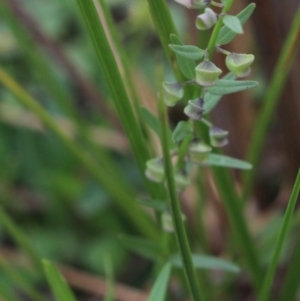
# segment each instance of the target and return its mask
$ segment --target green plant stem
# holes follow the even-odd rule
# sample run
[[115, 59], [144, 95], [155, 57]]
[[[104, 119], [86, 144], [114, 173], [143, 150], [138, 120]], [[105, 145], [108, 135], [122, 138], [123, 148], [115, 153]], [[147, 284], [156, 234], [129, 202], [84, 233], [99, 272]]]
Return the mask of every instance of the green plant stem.
[[[168, 136], [167, 131], [168, 126], [167, 123], [167, 118], [164, 104], [162, 99], [160, 99], [159, 106], [159, 116], [161, 124], [161, 141], [163, 150], [163, 154], [165, 170], [166, 175], [167, 187], [169, 194], [172, 219], [174, 226], [176, 240], [179, 251], [183, 265], [183, 268], [188, 287], [193, 300], [196, 301], [204, 300], [203, 294], [203, 290], [200, 289], [198, 281], [197, 276], [193, 263], [189, 244], [186, 232], [182, 218], [182, 214], [176, 189], [176, 186], [174, 178], [174, 172], [172, 162], [171, 160], [169, 147], [167, 141]], [[161, 90], [159, 95], [163, 95], [162, 90]]]
[[147, 0], [152, 20], [157, 31], [167, 57], [176, 77], [177, 81], [184, 81], [184, 77], [181, 73], [177, 65], [176, 58], [175, 54], [171, 50], [168, 45], [170, 44], [170, 36], [172, 33], [177, 35], [177, 31], [168, 8], [165, 0]]
[[157, 189], [157, 185], [147, 180], [144, 174], [145, 168], [145, 163], [150, 157], [150, 155], [141, 130], [136, 119], [119, 70], [114, 56], [103, 28], [92, 0], [77, 0], [77, 2], [91, 37], [100, 66], [107, 80], [112, 96], [112, 98], [116, 107], [127, 136], [129, 140], [135, 158], [140, 170], [143, 180], [149, 191], [152, 191], [154, 195]]
[[227, 13], [230, 9], [233, 4], [234, 0], [227, 0], [226, 3], [218, 20], [214, 27], [212, 34], [209, 40], [208, 47], [207, 47], [209, 55], [209, 59], [211, 60], [213, 56], [213, 54], [215, 50], [216, 44], [219, 34], [220, 31], [223, 25], [223, 21], [224, 13]]
[[262, 286], [260, 292], [259, 296], [258, 301], [265, 301], [269, 300], [269, 295], [272, 283], [274, 276], [278, 263], [281, 251], [283, 246], [284, 240], [288, 232], [289, 225], [296, 205], [300, 189], [300, 169], [299, 169], [291, 195], [289, 201], [285, 214], [283, 222], [277, 240], [271, 262], [268, 269]]
[[299, 6], [292, 24], [275, 67], [270, 83], [262, 99], [264, 100], [262, 108], [255, 123], [255, 127], [253, 131], [253, 135], [249, 145], [250, 145], [247, 157], [247, 161], [253, 164], [253, 169], [243, 173], [243, 199], [247, 199], [251, 192], [254, 183], [257, 167], [262, 150], [269, 125], [283, 90], [291, 68], [300, 45], [300, 4]]
[[[112, 171], [108, 172], [96, 164], [92, 158], [86, 154], [84, 150], [67, 136], [64, 133], [51, 116], [40, 104], [0, 68], [0, 81], [27, 107], [39, 118], [84, 166], [99, 183], [101, 185], [108, 191], [116, 202], [123, 213], [128, 216], [129, 220], [133, 223], [139, 232], [142, 233], [148, 237], [155, 239], [159, 238], [160, 234], [156, 227], [150, 220], [138, 207], [134, 200], [135, 198], [134, 193], [129, 189], [115, 182], [114, 178], [110, 176]], [[107, 162], [99, 162], [103, 166], [107, 166]]]

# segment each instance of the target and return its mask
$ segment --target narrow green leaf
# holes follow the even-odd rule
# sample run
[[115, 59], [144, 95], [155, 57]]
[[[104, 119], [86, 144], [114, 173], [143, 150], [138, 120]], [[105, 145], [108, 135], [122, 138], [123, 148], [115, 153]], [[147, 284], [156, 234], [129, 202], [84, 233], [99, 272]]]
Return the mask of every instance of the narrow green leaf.
[[[192, 60], [181, 55], [177, 53], [176, 52], [176, 57], [179, 68], [184, 76], [189, 79], [194, 79], [195, 77], [195, 68], [196, 66], [194, 60]], [[179, 38], [174, 34], [171, 34], [170, 36], [171, 42], [175, 45], [183, 46], [183, 44]]]
[[202, 163], [202, 165], [213, 166], [225, 167], [232, 168], [247, 170], [252, 168], [252, 165], [247, 162], [237, 159], [223, 155], [213, 154], [209, 154], [208, 156], [208, 160]]
[[187, 121], [180, 121], [177, 125], [173, 133], [172, 138], [175, 143], [178, 143], [185, 139], [186, 137], [191, 135], [192, 133], [191, 124]]
[[140, 200], [139, 198], [138, 203], [147, 207], [155, 209], [156, 211], [163, 212], [167, 210], [168, 206], [166, 202], [162, 200]]
[[[232, 31], [231, 29], [224, 25], [221, 30], [218, 36], [217, 43], [219, 45], [223, 45], [227, 44], [233, 40], [236, 35], [236, 32]], [[252, 3], [250, 4], [238, 14], [236, 16], [239, 20], [241, 25], [244, 25], [249, 18], [252, 14], [256, 6], [256, 4]]]
[[[193, 254], [192, 257], [195, 268], [199, 269], [220, 270], [230, 272], [236, 273], [240, 272], [240, 267], [235, 264], [223, 259], [211, 256], [195, 254]], [[182, 264], [181, 259], [179, 255], [175, 255], [171, 260], [173, 266], [178, 268], [182, 268]]]
[[126, 248], [134, 253], [138, 254], [146, 258], [153, 260], [157, 260], [161, 255], [161, 250], [162, 250], [159, 244], [148, 239], [123, 234], [118, 237], [120, 241], [124, 246]]
[[259, 83], [255, 81], [242, 81], [228, 80], [224, 80], [222, 79], [218, 81], [218, 82], [215, 86], [209, 87], [207, 89], [209, 93], [216, 95], [225, 95], [245, 90], [256, 87]]
[[262, 285], [261, 288], [258, 300], [261, 301], [265, 301], [269, 300], [269, 295], [272, 283], [278, 263], [281, 251], [283, 246], [289, 229], [289, 225], [292, 218], [293, 214], [298, 198], [300, 190], [300, 169], [299, 169], [289, 201], [284, 217], [283, 221], [277, 240], [276, 244], [274, 247], [274, 251], [271, 262], [269, 266]]
[[114, 301], [115, 299], [115, 287], [113, 271], [113, 265], [111, 257], [109, 254], [106, 254], [106, 256], [104, 256], [103, 262], [105, 269], [105, 274], [106, 278], [107, 286], [105, 297], [103, 301]]
[[46, 260], [43, 260], [43, 263], [45, 272], [48, 282], [57, 301], [76, 301], [76, 300], [71, 290], [63, 277], [54, 265], [50, 262]]
[[238, 34], [242, 34], [243, 33], [243, 29], [240, 21], [238, 17], [230, 15], [226, 15], [223, 19], [223, 24], [227, 26], [229, 29]]
[[[204, 98], [204, 106], [205, 112], [204, 110], [204, 115], [210, 113], [219, 102], [221, 100], [222, 96], [223, 95], [214, 95], [208, 92], [206, 92]], [[234, 74], [230, 72], [223, 77], [222, 80], [226, 79], [227, 80], [234, 80], [235, 78]]]
[[154, 285], [151, 290], [150, 294], [147, 300], [148, 301], [164, 301], [165, 299], [168, 283], [171, 271], [172, 266], [171, 263], [166, 263], [162, 269], [154, 284]]
[[205, 50], [201, 49], [198, 47], [191, 45], [176, 45], [170, 44], [169, 47], [177, 54], [183, 57], [194, 60], [199, 60], [203, 58], [205, 53]]
[[[158, 136], [159, 137], [161, 137], [160, 126], [160, 124], [158, 118], [147, 109], [144, 107], [140, 107], [140, 112], [141, 116], [146, 123]], [[170, 148], [172, 149], [176, 147], [176, 146], [173, 141], [172, 136], [172, 132], [169, 128], [168, 130], [168, 143]]]

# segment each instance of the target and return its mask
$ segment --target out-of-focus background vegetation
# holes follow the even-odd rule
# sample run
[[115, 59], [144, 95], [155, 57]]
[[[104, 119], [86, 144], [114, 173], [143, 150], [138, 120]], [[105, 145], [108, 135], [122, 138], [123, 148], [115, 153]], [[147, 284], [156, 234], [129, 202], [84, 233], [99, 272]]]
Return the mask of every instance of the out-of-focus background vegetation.
[[[94, 279], [106, 276], [105, 259], [108, 253], [112, 263], [116, 282], [141, 289], [141, 301], [146, 299], [142, 292], [147, 290], [151, 276], [151, 262], [129, 252], [117, 238], [120, 233], [134, 234], [138, 232], [118, 210], [109, 194], [90, 175], [53, 134], [48, 131], [34, 114], [20, 104], [19, 100], [6, 89], [0, 85], [0, 204], [22, 230], [41, 258], [47, 258], [66, 266], [66, 277], [78, 294], [78, 298], [94, 299], [100, 284]], [[98, 145], [106, 150], [118, 166], [123, 178], [142, 196], [146, 193], [119, 119], [110, 98], [108, 88], [95, 56], [93, 48], [75, 1], [67, 0], [0, 0], [0, 64], [20, 85], [38, 100], [56, 120], [62, 129], [87, 150], [89, 146], [75, 125], [79, 123], [83, 132], [88, 133], [95, 143], [95, 153]], [[257, 115], [264, 100], [263, 94], [272, 72], [295, 12], [299, 4], [297, 0], [265, 0], [256, 2], [257, 9], [245, 28], [245, 34], [238, 37], [226, 48], [231, 51], [255, 54], [256, 60], [252, 70], [251, 79], [259, 80], [259, 88], [252, 91], [234, 94], [224, 98], [213, 112], [212, 119], [221, 127], [230, 131], [229, 144], [224, 150], [227, 155], [245, 159]], [[255, 180], [255, 187], [247, 204], [247, 211], [253, 232], [258, 238], [260, 233], [286, 205], [300, 161], [300, 103], [299, 99], [300, 59], [298, 54], [268, 132]], [[141, 103], [151, 111], [156, 113], [156, 62], [163, 52], [162, 47], [153, 26], [145, 1], [135, 1], [109, 0], [109, 5], [130, 65]], [[208, 170], [204, 170], [208, 192], [208, 198], [202, 208], [205, 218], [209, 254], [220, 255], [227, 246], [228, 221]], [[23, 274], [42, 290], [47, 290], [32, 273], [20, 251], [0, 221], [0, 253], [7, 262], [16, 264]], [[172, 1], [167, 1], [181, 37], [186, 43], [197, 44], [199, 33], [193, 24], [198, 12], [187, 10]], [[193, 216], [195, 204], [195, 192], [190, 188], [183, 196], [183, 207], [188, 218], [188, 226], [192, 234], [197, 224], [197, 217]], [[19, 290], [4, 270], [0, 270], [0, 289], [3, 285], [19, 295]], [[181, 106], [169, 110], [169, 116], [173, 126], [184, 118]], [[267, 262], [273, 245], [264, 240], [261, 249], [262, 258]], [[247, 278], [240, 277], [239, 291], [241, 295], [247, 296]], [[232, 12], [237, 13], [251, 1], [236, 0]], [[119, 293], [119, 300], [129, 300], [130, 294], [135, 290]], [[290, 256], [293, 249], [285, 248], [281, 269], [285, 270], [284, 258]], [[167, 78], [172, 79], [171, 71], [166, 62], [165, 70]], [[223, 59], [216, 54], [218, 65], [223, 65]], [[85, 279], [86, 271], [97, 276]], [[289, 241], [293, 247], [297, 243], [296, 237]], [[176, 296], [176, 282], [173, 300], [180, 300], [180, 296]], [[237, 172], [236, 176], [238, 189], [240, 176]]]

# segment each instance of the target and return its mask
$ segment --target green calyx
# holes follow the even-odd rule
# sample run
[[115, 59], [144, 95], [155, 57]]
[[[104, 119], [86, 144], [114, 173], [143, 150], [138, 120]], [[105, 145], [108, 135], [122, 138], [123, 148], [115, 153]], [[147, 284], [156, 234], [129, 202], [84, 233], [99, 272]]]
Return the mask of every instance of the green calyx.
[[211, 1], [209, 0], [174, 0], [178, 3], [183, 5], [188, 8], [193, 9], [202, 9], [208, 5], [209, 5]]
[[198, 99], [190, 100], [189, 100], [188, 104], [184, 109], [184, 113], [190, 118], [194, 120], [201, 120], [204, 112], [204, 100], [201, 98], [196, 98]]
[[196, 74], [196, 82], [200, 85], [205, 87], [212, 86], [216, 85], [218, 81], [219, 77], [219, 76], [222, 72], [223, 71], [210, 61], [205, 61], [201, 63], [195, 68]]
[[237, 77], [244, 77], [248, 76], [251, 72], [250, 66], [253, 62], [255, 58], [254, 55], [250, 54], [244, 54], [230, 53], [226, 58], [225, 62], [228, 69]]
[[181, 84], [177, 83], [163, 82], [164, 100], [165, 104], [168, 106], [174, 106], [184, 95], [184, 90]]
[[189, 160], [193, 163], [201, 163], [205, 162], [208, 158], [208, 156], [212, 149], [210, 146], [202, 142], [194, 142], [190, 145], [189, 150]]
[[209, 29], [215, 25], [218, 19], [218, 15], [211, 9], [210, 8], [206, 8], [204, 12], [204, 13], [201, 14], [197, 16], [196, 23], [196, 27], [200, 30], [205, 30]]
[[164, 169], [163, 162], [161, 158], [153, 158], [155, 159], [151, 159], [146, 162], [146, 168], [145, 175], [149, 180], [157, 183], [161, 183], [164, 181], [165, 175]]

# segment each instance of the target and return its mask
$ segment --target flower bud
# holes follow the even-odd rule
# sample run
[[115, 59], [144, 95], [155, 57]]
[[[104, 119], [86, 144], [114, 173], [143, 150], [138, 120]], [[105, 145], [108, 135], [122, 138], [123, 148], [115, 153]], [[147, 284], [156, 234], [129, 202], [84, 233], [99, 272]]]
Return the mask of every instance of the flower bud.
[[217, 84], [219, 75], [223, 72], [223, 71], [210, 61], [203, 61], [205, 62], [201, 62], [195, 69], [196, 73], [196, 82], [200, 85], [205, 87], [208, 86], [213, 86]]
[[181, 4], [188, 8], [197, 9], [201, 9], [210, 4], [211, 0], [174, 0], [177, 2], [180, 4]]
[[212, 148], [206, 144], [202, 142], [194, 142], [190, 145], [189, 150], [189, 158], [192, 163], [201, 163], [205, 162], [208, 158], [208, 154], [211, 152]]
[[215, 147], [222, 147], [228, 144], [228, 140], [227, 137], [229, 132], [215, 126], [212, 126], [209, 131], [210, 141], [211, 145]]
[[184, 94], [184, 90], [181, 84], [179, 83], [175, 83], [163, 82], [164, 100], [165, 104], [168, 106], [173, 106], [182, 98]]
[[175, 175], [175, 177], [176, 189], [178, 193], [183, 192], [190, 184], [190, 179], [188, 175], [184, 172], [180, 172]]
[[160, 183], [164, 181], [165, 175], [164, 169], [163, 162], [161, 158], [153, 158], [155, 159], [151, 159], [146, 162], [146, 167], [145, 176], [150, 180], [157, 183]]
[[254, 55], [250, 54], [244, 54], [230, 53], [226, 58], [225, 62], [228, 69], [237, 77], [244, 77], [248, 76], [251, 72], [250, 66], [253, 62], [255, 58]]
[[196, 98], [198, 99], [190, 100], [189, 100], [188, 104], [184, 109], [184, 113], [189, 117], [194, 120], [201, 120], [202, 118], [203, 112], [205, 111], [204, 108], [204, 100], [201, 98]]
[[209, 29], [214, 26], [218, 19], [218, 15], [211, 9], [210, 8], [206, 8], [204, 12], [204, 13], [201, 14], [197, 16], [196, 23], [196, 27], [200, 30], [205, 30]]

